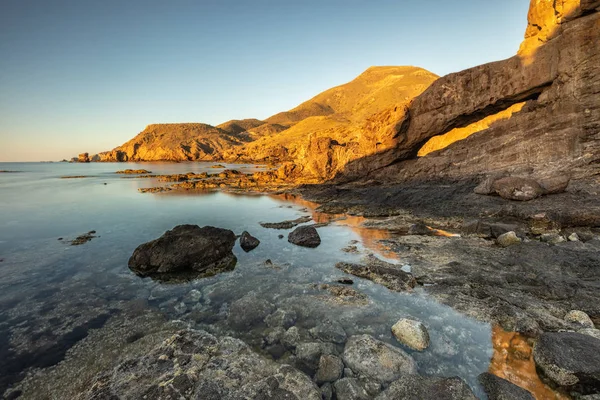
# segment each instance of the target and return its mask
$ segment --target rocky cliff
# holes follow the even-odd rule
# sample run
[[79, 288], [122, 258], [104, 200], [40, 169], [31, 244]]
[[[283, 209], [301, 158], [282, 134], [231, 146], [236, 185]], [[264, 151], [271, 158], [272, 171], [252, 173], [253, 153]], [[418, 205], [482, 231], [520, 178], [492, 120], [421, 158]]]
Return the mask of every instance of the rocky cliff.
[[482, 65], [440, 78], [412, 102], [404, 116], [397, 121], [396, 142], [391, 150], [351, 162], [339, 178], [345, 180], [361, 178], [384, 180], [425, 180], [435, 177], [460, 178], [499, 171], [526, 173], [534, 176], [552, 174], [559, 171], [571, 173], [576, 179], [600, 173], [600, 6], [600, 1], [573, 1], [531, 0], [525, 39], [517, 55], [507, 60]]

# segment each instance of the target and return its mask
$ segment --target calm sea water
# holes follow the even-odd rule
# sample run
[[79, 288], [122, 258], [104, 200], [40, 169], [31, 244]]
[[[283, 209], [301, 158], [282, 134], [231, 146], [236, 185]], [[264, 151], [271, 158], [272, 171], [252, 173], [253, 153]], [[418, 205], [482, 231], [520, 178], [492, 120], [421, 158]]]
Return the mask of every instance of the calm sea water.
[[[364, 254], [380, 251], [375, 245], [378, 232], [361, 230], [344, 220], [319, 228], [323, 244], [314, 250], [295, 246], [277, 236], [289, 232], [262, 228], [258, 222], [277, 222], [312, 214], [306, 204], [280, 197], [256, 195], [235, 195], [218, 192], [202, 194], [141, 194], [136, 189], [158, 185], [155, 179], [125, 177], [114, 173], [123, 168], [144, 168], [156, 174], [196, 172], [219, 172], [210, 163], [78, 164], [56, 163], [0, 163], [0, 170], [18, 171], [0, 174], [0, 361], [0, 393], [18, 382], [26, 371], [50, 367], [65, 357], [65, 351], [86, 336], [81, 331], [97, 329], [116, 314], [125, 302], [139, 300], [146, 307], [155, 308], [171, 319], [187, 321], [191, 326], [240, 337], [258, 348], [265, 328], [261, 323], [239, 332], [227, 325], [228, 308], [235, 301], [250, 296], [268, 301], [276, 308], [295, 311], [298, 315], [297, 326], [307, 329], [325, 322], [340, 324], [348, 334], [368, 333], [398, 346], [390, 333], [390, 327], [401, 317], [417, 317], [429, 327], [432, 346], [424, 352], [411, 352], [423, 374], [462, 377], [481, 395], [475, 376], [488, 369], [492, 350], [490, 326], [466, 317], [430, 299], [420, 291], [409, 294], [392, 292], [381, 286], [355, 277], [353, 287], [366, 295], [368, 300], [364, 305], [338, 305], [323, 301], [323, 293], [317, 285], [333, 282], [346, 275], [333, 266], [340, 261], [359, 261]], [[156, 238], [178, 224], [212, 225], [233, 230], [237, 235], [246, 230], [261, 240], [260, 246], [250, 253], [234, 248], [238, 263], [234, 271], [186, 283], [168, 285], [135, 276], [127, 267], [128, 258], [139, 244]], [[67, 241], [94, 229], [98, 237], [81, 246], [71, 246]], [[356, 240], [361, 254], [351, 254], [340, 250]], [[251, 171], [258, 168], [250, 165], [235, 165], [236, 170]], [[191, 290], [200, 293], [194, 302], [189, 301]], [[87, 176], [79, 179], [60, 179], [75, 175]], [[276, 268], [265, 267], [267, 258]], [[205, 321], [197, 315], [211, 315]]]

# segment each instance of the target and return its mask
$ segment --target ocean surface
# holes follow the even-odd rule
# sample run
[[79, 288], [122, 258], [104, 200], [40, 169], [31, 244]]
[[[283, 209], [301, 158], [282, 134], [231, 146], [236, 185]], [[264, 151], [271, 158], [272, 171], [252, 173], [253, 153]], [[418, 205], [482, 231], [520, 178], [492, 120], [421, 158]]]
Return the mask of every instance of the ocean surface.
[[[348, 335], [366, 333], [402, 348], [391, 335], [390, 328], [401, 317], [419, 318], [429, 328], [432, 346], [423, 353], [404, 348], [417, 360], [420, 374], [441, 376], [460, 376], [468, 382], [478, 395], [483, 395], [476, 379], [477, 375], [488, 370], [493, 353], [491, 326], [467, 317], [433, 300], [420, 290], [409, 293], [392, 292], [380, 285], [355, 277], [352, 287], [367, 296], [363, 304], [338, 304], [327, 302], [319, 285], [335, 283], [340, 278], [349, 276], [334, 267], [338, 261], [359, 262], [364, 255], [371, 253], [392, 262], [396, 262], [377, 241], [388, 233], [358, 228], [358, 218], [339, 218], [318, 229], [323, 243], [316, 249], [298, 247], [286, 241], [288, 230], [264, 229], [258, 222], [279, 222], [310, 214], [317, 223], [332, 219], [314, 212], [313, 205], [288, 196], [236, 195], [221, 192], [180, 194], [175, 193], [143, 194], [136, 189], [158, 185], [157, 180], [116, 174], [116, 170], [144, 168], [155, 174], [222, 171], [211, 167], [212, 163], [154, 163], [132, 164], [95, 163], [85, 164], [53, 163], [0, 163], [0, 174], [0, 361], [0, 394], [17, 384], [29, 372], [51, 367], [68, 356], [69, 349], [85, 338], [88, 330], [99, 329], [128, 303], [135, 302], [194, 327], [239, 337], [269, 356], [259, 344], [266, 328], [262, 322], [237, 330], [227, 324], [229, 305], [242, 298], [261, 299], [280, 309], [297, 309], [297, 326], [308, 329], [323, 323], [341, 325]], [[167, 284], [137, 277], [127, 267], [128, 259], [138, 245], [158, 237], [178, 224], [210, 225], [230, 229], [240, 235], [245, 229], [262, 241], [256, 249], [246, 254], [237, 244], [233, 250], [239, 261], [233, 271], [185, 283]], [[94, 238], [84, 245], [72, 246], [69, 241], [89, 231], [95, 231]], [[244, 171], [261, 170], [256, 165], [234, 165], [236, 169]], [[358, 247], [358, 254], [341, 251], [350, 244]], [[61, 179], [65, 176], [86, 176], [82, 178]]]

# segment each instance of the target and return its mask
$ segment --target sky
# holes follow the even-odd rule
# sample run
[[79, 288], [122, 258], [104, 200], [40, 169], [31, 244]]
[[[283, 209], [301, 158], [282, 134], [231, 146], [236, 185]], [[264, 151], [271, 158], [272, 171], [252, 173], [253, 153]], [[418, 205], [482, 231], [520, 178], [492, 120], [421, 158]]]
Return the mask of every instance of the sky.
[[290, 109], [329, 88], [348, 82], [372, 65], [415, 65], [442, 75], [514, 55], [523, 37], [529, 0], [410, 1], [390, 0], [237, 0], [159, 0], [0, 0], [0, 161], [40, 161], [68, 159], [82, 152], [95, 153], [111, 149], [130, 139], [151, 123], [182, 122], [202, 122], [216, 125], [231, 119], [262, 118]]

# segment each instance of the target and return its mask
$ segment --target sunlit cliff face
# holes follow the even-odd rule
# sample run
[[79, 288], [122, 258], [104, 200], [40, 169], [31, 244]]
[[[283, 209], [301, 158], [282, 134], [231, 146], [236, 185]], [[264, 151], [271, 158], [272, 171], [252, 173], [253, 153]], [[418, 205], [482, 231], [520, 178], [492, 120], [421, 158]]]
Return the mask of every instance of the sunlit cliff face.
[[526, 338], [518, 333], [514, 332], [507, 332], [497, 325], [492, 328], [492, 337], [494, 353], [489, 368], [490, 373], [507, 380], [529, 391], [539, 400], [543, 399], [552, 400], [566, 400], [571, 398], [553, 390], [542, 382], [537, 373], [532, 353], [532, 347]]

